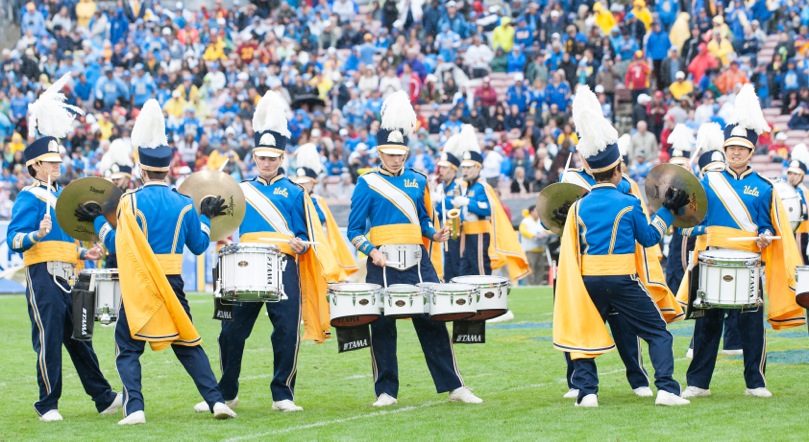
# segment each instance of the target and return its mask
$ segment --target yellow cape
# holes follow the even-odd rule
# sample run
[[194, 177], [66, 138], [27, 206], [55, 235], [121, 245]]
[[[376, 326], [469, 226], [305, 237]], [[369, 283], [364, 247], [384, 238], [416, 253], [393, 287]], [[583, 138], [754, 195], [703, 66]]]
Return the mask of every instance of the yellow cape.
[[531, 272], [525, 253], [520, 245], [517, 233], [513, 228], [511, 221], [507, 215], [493, 188], [485, 182], [481, 182], [486, 192], [491, 210], [491, 238], [488, 252], [491, 260], [492, 269], [497, 269], [504, 266], [508, 266], [509, 277], [513, 282], [528, 276]]
[[[768, 312], [768, 320], [775, 331], [805, 324], [804, 309], [795, 302], [795, 267], [802, 265], [802, 260], [794, 237], [791, 233], [789, 221], [782, 203], [774, 188], [772, 196], [770, 219], [775, 231], [774, 235], [781, 236], [781, 240], [774, 240], [761, 254], [761, 260], [766, 263], [764, 271], [766, 284], [765, 289], [769, 305]], [[743, 242], [730, 242], [725, 239], [734, 236], [757, 236], [753, 233], [738, 229], [711, 226], [706, 229], [706, 234], [697, 239], [691, 262], [698, 266], [698, 254], [709, 246], [713, 246], [758, 252], [758, 248], [753, 241]], [[678, 302], [687, 304], [690, 275], [686, 272], [678, 292]]]
[[581, 277], [578, 223], [578, 213], [579, 202], [577, 201], [569, 210], [561, 242], [553, 317], [553, 344], [556, 349], [569, 353], [572, 359], [593, 358], [614, 349], [615, 345], [602, 318], [588, 293]]
[[341, 274], [338, 280], [328, 280], [331, 282], [346, 281], [349, 275], [356, 273], [359, 269], [355, 258], [341, 234], [338, 225], [325, 201], [322, 197], [316, 196], [311, 199], [318, 205], [325, 216], [325, 226], [328, 238], [328, 242], [339, 267], [341, 268]]
[[137, 340], [148, 341], [153, 351], [160, 351], [172, 344], [192, 346], [199, 345], [202, 341], [190, 318], [186, 313], [171, 286], [136, 219], [132, 196], [121, 198], [119, 209], [116, 237], [116, 248], [119, 261], [119, 272], [122, 300], [125, 310], [131, 337]]
[[[305, 218], [307, 222], [307, 231], [309, 239], [316, 243], [303, 254], [298, 256], [302, 310], [304, 325], [304, 340], [313, 340], [318, 343], [323, 343], [325, 339], [330, 338], [330, 312], [326, 296], [328, 285], [326, 280], [338, 280], [342, 270], [337, 263], [331, 250], [309, 194], [305, 194]], [[279, 243], [263, 241], [259, 238], [265, 237], [282, 236], [278, 234], [271, 234], [267, 232], [253, 232], [241, 236], [240, 241], [249, 242], [264, 242], [275, 245]]]

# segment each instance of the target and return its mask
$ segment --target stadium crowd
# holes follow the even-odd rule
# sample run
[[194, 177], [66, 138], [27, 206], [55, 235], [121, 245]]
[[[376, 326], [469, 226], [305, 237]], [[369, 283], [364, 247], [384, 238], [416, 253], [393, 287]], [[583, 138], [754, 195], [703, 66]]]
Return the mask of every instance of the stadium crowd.
[[[30, 180], [23, 170], [23, 149], [29, 140], [25, 110], [43, 89], [67, 72], [73, 77], [64, 91], [69, 101], [87, 112], [76, 120], [76, 133], [63, 141], [63, 181], [106, 173], [98, 166], [113, 139], [127, 142], [137, 111], [148, 98], [157, 97], [166, 113], [170, 144], [176, 149], [170, 176], [174, 182], [197, 170], [222, 166], [238, 180], [256, 175], [248, 153], [253, 143], [251, 120], [257, 100], [270, 88], [288, 97], [291, 142], [287, 147], [292, 165], [296, 147], [308, 142], [318, 145], [330, 183], [343, 183], [322, 189], [324, 196], [347, 200], [360, 170], [376, 165], [375, 139], [382, 102], [393, 91], [407, 91], [420, 119], [417, 135], [412, 138], [408, 166], [432, 173], [443, 142], [464, 123], [473, 124], [482, 136], [485, 161], [482, 174], [491, 184], [501, 184], [504, 192], [533, 193], [556, 180], [578, 138], [569, 113], [575, 85], [588, 83], [600, 97], [604, 113], [632, 138], [626, 156], [630, 175], [641, 182], [652, 165], [668, 159], [667, 136], [677, 122], [695, 129], [705, 121], [723, 122], [732, 111], [735, 94], [742, 83], [753, 82], [765, 108], [780, 101], [783, 114], [791, 114], [789, 128], [809, 128], [809, 1], [735, 0], [728, 2], [661, 0], [600, 1], [572, 0], [453, 1], [423, 0], [382, 1], [342, 0], [235, 0], [227, 7], [219, 0], [191, 10], [180, 1], [167, 7], [156, 1], [16, 0], [13, 15], [23, 35], [0, 55], [0, 128], [4, 165], [0, 179], [0, 217], [8, 218], [15, 194]], [[777, 136], [758, 141], [776, 160], [788, 158], [789, 147]], [[758, 63], [756, 55], [767, 37], [777, 33], [779, 42], [771, 63]]]

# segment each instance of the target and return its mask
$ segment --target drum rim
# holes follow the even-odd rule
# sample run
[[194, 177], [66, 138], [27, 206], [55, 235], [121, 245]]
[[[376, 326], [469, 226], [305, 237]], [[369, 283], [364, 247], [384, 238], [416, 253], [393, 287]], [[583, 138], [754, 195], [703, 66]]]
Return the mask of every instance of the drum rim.
[[[442, 292], [450, 294], [459, 293], [469, 293], [471, 294], [479, 291], [479, 286], [471, 284], [455, 283], [446, 283], [444, 284], [439, 284], [440, 288], [453, 288], [457, 289], [450, 292], [446, 291], [448, 290], [434, 289], [430, 290], [433, 292]], [[446, 287], [451, 286], [453, 287]]]
[[[371, 292], [376, 292], [382, 289], [381, 285], [370, 283], [334, 283], [329, 285], [328, 290], [330, 293], [341, 294], [346, 294], [351, 293], [351, 294]], [[342, 287], [350, 288], [354, 287], [358, 290], [346, 290]], [[364, 289], [359, 289], [359, 286], [364, 286]]]
[[[451, 279], [452, 283], [464, 284], [489, 287], [505, 287], [509, 285], [509, 281], [507, 278], [493, 275], [465, 275], [463, 276], [456, 276]], [[460, 282], [466, 279], [470, 280], [479, 279], [481, 282]]]
[[272, 252], [278, 254], [283, 254], [277, 246], [258, 242], [247, 242], [243, 243], [239, 243], [224, 245], [218, 252], [219, 256], [232, 254], [252, 248], [254, 249], [258, 249], [263, 252]]

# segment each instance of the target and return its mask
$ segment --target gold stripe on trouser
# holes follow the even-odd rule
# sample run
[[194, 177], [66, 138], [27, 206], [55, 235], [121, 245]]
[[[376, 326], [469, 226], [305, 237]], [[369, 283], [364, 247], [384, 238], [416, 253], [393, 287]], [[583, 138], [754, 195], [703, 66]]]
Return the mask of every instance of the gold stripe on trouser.
[[34, 320], [39, 331], [40, 350], [38, 353], [38, 367], [42, 375], [43, 381], [45, 384], [46, 393], [50, 394], [52, 390], [47, 372], [47, 366], [45, 349], [46, 349], [44, 334], [44, 329], [36, 301], [36, 296], [33, 287], [28, 268], [26, 268], [26, 276], [29, 292], [30, 290], [29, 304], [32, 309]]
[[612, 254], [608, 255], [581, 255], [581, 272], [582, 276], [604, 276], [627, 275], [632, 275], [637, 273], [635, 266], [635, 254]]

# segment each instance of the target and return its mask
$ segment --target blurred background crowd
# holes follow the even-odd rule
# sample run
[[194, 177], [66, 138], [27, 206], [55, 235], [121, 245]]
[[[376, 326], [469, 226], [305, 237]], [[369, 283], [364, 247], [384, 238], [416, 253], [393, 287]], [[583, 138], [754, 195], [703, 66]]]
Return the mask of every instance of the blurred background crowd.
[[348, 200], [359, 172], [376, 164], [375, 138], [382, 101], [398, 89], [409, 93], [419, 119], [407, 165], [432, 174], [443, 142], [466, 122], [478, 129], [485, 160], [482, 176], [504, 194], [534, 193], [556, 180], [578, 138], [570, 117], [571, 96], [578, 84], [590, 84], [620, 132], [632, 134], [626, 157], [629, 174], [641, 183], [652, 166], [669, 158], [668, 134], [678, 122], [695, 129], [708, 120], [722, 123], [732, 113], [735, 94], [742, 83], [753, 82], [776, 131], [759, 141], [763, 162], [780, 164], [809, 127], [809, 3], [805, 0], [598, 0], [490, 0], [460, 1], [416, 0], [229, 0], [161, 2], [156, 0], [10, 0], [2, 18], [20, 33], [5, 44], [0, 57], [0, 141], [3, 147], [3, 169], [0, 178], [0, 217], [8, 217], [16, 193], [30, 179], [24, 171], [22, 152], [29, 140], [25, 109], [52, 81], [69, 72], [73, 77], [64, 91], [69, 101], [87, 112], [76, 120], [75, 134], [63, 141], [63, 182], [85, 175], [105, 175], [99, 165], [111, 142], [119, 138], [130, 147], [129, 135], [140, 106], [152, 96], [163, 105], [171, 145], [176, 149], [170, 176], [176, 182], [196, 170], [222, 167], [238, 181], [255, 175], [249, 152], [253, 144], [251, 120], [257, 100], [270, 88], [286, 96], [291, 137], [286, 160], [293, 169], [296, 146], [309, 142], [317, 144], [326, 170], [318, 193], [340, 201]]

